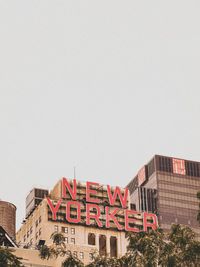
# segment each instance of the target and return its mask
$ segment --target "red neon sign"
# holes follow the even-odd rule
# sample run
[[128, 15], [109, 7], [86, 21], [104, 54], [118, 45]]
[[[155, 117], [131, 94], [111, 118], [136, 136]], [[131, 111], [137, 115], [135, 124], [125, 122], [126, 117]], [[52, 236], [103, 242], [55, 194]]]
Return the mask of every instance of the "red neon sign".
[[[118, 187], [112, 188], [107, 184], [107, 195], [108, 203], [105, 204], [100, 196], [98, 198], [98, 190], [101, 186], [97, 183], [91, 182], [87, 182], [85, 187], [86, 203], [79, 202], [77, 195], [78, 195], [77, 184], [76, 180], [70, 181], [63, 177], [61, 184], [62, 184], [62, 198], [56, 202], [47, 197], [47, 203], [50, 210], [52, 214], [52, 219], [56, 221], [61, 206], [65, 205], [66, 210], [66, 214], [65, 218], [67, 222], [76, 224], [81, 223], [81, 215], [85, 216], [85, 224], [89, 226], [96, 225], [100, 228], [104, 227], [107, 228], [114, 228], [120, 231], [122, 230], [136, 232], [145, 231], [149, 228], [156, 229], [157, 227], [157, 216], [154, 214], [146, 213], [130, 210], [128, 208], [128, 188], [122, 190]], [[72, 208], [76, 210], [75, 215], [73, 211], [73, 217], [71, 213]], [[144, 227], [141, 230], [141, 225]], [[66, 199], [68, 195], [68, 199]]]
[[185, 165], [185, 161], [181, 159], [177, 159], [173, 158], [173, 172], [177, 174], [185, 175], [186, 173]]

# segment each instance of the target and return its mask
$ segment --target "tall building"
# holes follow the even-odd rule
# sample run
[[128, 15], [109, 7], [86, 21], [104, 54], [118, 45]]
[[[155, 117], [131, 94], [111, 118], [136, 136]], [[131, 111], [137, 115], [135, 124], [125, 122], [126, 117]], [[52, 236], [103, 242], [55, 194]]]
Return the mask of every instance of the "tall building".
[[196, 233], [198, 238], [200, 238], [200, 228], [197, 220], [197, 216], [199, 205], [197, 197], [197, 192], [200, 191], [200, 162], [196, 162], [188, 160], [180, 159], [158, 155], [155, 155], [146, 165], [142, 167], [128, 185], [130, 193], [130, 199], [132, 208], [141, 211], [153, 212], [157, 214], [160, 227], [167, 230], [170, 228], [173, 223], [186, 225], [192, 228]]

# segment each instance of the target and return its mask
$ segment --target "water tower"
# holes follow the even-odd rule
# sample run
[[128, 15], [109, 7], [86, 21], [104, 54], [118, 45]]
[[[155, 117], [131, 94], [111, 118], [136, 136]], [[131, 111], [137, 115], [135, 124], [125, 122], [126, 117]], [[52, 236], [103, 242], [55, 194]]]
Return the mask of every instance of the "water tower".
[[14, 204], [4, 201], [0, 200], [0, 226], [2, 226], [7, 233], [8, 233], [11, 238], [15, 240], [16, 226], [16, 207]]

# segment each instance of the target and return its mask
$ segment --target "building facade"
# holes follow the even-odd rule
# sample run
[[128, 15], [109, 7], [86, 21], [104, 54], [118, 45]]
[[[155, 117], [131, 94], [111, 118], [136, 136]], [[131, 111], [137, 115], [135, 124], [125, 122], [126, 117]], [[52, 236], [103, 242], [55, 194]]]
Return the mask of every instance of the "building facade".
[[132, 208], [141, 211], [153, 212], [157, 214], [160, 227], [167, 230], [170, 228], [172, 223], [186, 225], [192, 228], [196, 233], [198, 238], [200, 238], [200, 231], [199, 224], [197, 220], [197, 215], [199, 207], [197, 196], [197, 192], [200, 191], [200, 162], [196, 162], [188, 160], [180, 159], [158, 155], [155, 155], [146, 165], [142, 167], [128, 185], [130, 193], [130, 199]]
[[[88, 202], [87, 195], [86, 183], [78, 182], [76, 185], [76, 191], [75, 193], [74, 180], [69, 180], [69, 183], [62, 179], [55, 186], [48, 196], [43, 198], [37, 206], [32, 207], [31, 212], [26, 212], [27, 216], [18, 232], [16, 236], [17, 243], [21, 249], [28, 248], [30, 255], [37, 252], [30, 252], [40, 245], [51, 245], [52, 243], [51, 235], [56, 232], [62, 233], [65, 239], [66, 250], [70, 251], [82, 261], [86, 264], [92, 260], [92, 256], [95, 251], [98, 251], [100, 255], [108, 255], [112, 257], [119, 257], [125, 254], [126, 252], [127, 241], [125, 237], [125, 232], [123, 229], [119, 230], [118, 227], [125, 225], [125, 221], [120, 211], [115, 216], [117, 222], [110, 220], [109, 225], [105, 226], [106, 220], [105, 210], [109, 205], [109, 200], [105, 186], [95, 183], [91, 183], [89, 188], [91, 202]], [[113, 205], [109, 208], [112, 210], [117, 210], [121, 205], [119, 197], [115, 197]], [[62, 258], [61, 259], [57, 259], [51, 264], [52, 260], [48, 262], [49, 266], [61, 266]], [[129, 205], [129, 197], [124, 205]], [[125, 193], [124, 189], [120, 189], [123, 196]], [[112, 194], [114, 194], [114, 188], [110, 188]], [[73, 194], [76, 194], [76, 202], [73, 198]], [[97, 213], [100, 212], [101, 217], [97, 218]], [[28, 201], [32, 203], [30, 196]], [[90, 212], [89, 214], [87, 210], [89, 206]], [[26, 263], [26, 267], [30, 265], [30, 263]], [[88, 224], [88, 216], [90, 217]], [[139, 219], [137, 223], [141, 223]], [[20, 250], [17, 250], [18, 255]], [[63, 187], [65, 191], [63, 194]], [[97, 203], [92, 204], [93, 201]]]

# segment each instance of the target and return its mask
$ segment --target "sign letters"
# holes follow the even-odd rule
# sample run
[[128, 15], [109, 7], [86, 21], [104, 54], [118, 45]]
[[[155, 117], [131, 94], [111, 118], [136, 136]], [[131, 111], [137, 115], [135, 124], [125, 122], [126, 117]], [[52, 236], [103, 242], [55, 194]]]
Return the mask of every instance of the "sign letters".
[[106, 191], [106, 197], [107, 201], [105, 203], [105, 189], [104, 192], [104, 197], [99, 196], [101, 187], [103, 186], [98, 183], [92, 182], [87, 182], [84, 189], [85, 199], [80, 200], [79, 190], [76, 179], [70, 180], [63, 178], [61, 182], [62, 191], [62, 195], [60, 199], [56, 201], [54, 201], [47, 197], [47, 202], [49, 209], [52, 214], [52, 220], [57, 221], [59, 211], [64, 204], [65, 208], [65, 220], [69, 223], [79, 224], [80, 223], [89, 226], [94, 226], [101, 228], [114, 228], [120, 231], [130, 231], [134, 232], [147, 231], [148, 227], [154, 230], [157, 228], [157, 217], [155, 214], [130, 210], [128, 204], [129, 203], [128, 199], [129, 195], [128, 188], [122, 189], [117, 186], [113, 188], [107, 184]]

